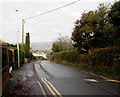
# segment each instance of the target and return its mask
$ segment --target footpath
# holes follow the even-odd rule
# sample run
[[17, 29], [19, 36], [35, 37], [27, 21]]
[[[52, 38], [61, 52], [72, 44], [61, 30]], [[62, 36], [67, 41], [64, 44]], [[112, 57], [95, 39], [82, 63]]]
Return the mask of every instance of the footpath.
[[3, 95], [1, 96], [5, 97], [9, 97], [24, 96], [29, 96], [27, 97], [33, 96], [37, 96], [42, 97], [40, 96], [44, 97], [42, 91], [42, 90], [39, 85], [38, 82], [35, 72], [34, 67], [34, 63], [28, 63], [30, 64], [25, 64], [21, 67], [18, 69], [14, 71], [13, 72], [13, 77], [11, 78], [9, 83], [7, 87], [3, 93]]

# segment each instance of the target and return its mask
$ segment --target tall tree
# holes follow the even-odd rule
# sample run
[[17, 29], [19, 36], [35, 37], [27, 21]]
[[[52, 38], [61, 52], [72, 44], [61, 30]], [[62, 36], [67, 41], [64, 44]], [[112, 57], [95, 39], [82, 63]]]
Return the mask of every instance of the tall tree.
[[115, 31], [116, 36], [115, 41], [116, 39], [115, 43], [118, 44], [120, 43], [120, 1], [116, 2], [112, 5], [111, 10], [111, 12], [110, 10], [108, 17], [109, 15], [110, 23], [112, 23], [114, 25], [116, 32]]
[[107, 47], [107, 46], [111, 45], [113, 40], [111, 42], [111, 38], [112, 40], [114, 35], [113, 32], [114, 32], [113, 25], [109, 23], [108, 12], [109, 12], [108, 7], [109, 9], [108, 5], [100, 4], [97, 10], [94, 11], [90, 11], [86, 13], [83, 13], [81, 19], [76, 21], [75, 23], [75, 27], [72, 34], [72, 37], [71, 37], [74, 42], [74, 46], [80, 51], [82, 49], [84, 49], [88, 51], [89, 50], [94, 47], [95, 48]]
[[89, 11], [88, 13], [83, 13], [81, 19], [76, 21], [75, 23], [75, 27], [73, 33], [72, 34], [72, 38], [71, 38], [75, 43], [74, 44], [75, 48], [76, 46], [78, 50], [84, 49], [88, 51], [90, 49], [90, 45], [89, 44], [91, 43], [89, 43], [92, 38], [92, 35], [90, 35], [94, 32], [93, 31], [90, 25], [91, 25], [90, 22], [91, 24], [90, 20], [91, 22], [90, 17], [91, 17], [95, 14], [94, 13], [93, 11]]
[[120, 27], [120, 1], [116, 2], [113, 4], [113, 5], [109, 14], [110, 22], [116, 27]]
[[25, 44], [25, 51], [30, 52], [30, 37], [29, 33], [30, 32], [26, 33], [26, 37]]

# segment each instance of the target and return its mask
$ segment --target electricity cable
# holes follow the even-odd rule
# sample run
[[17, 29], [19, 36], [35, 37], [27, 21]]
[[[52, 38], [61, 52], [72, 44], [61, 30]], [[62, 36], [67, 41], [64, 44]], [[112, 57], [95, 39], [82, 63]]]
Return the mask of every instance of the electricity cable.
[[38, 15], [33, 16], [23, 19], [26, 20], [34, 18], [47, 14], [55, 11], [63, 8], [74, 4], [80, 1], [81, 0], [77, 0], [77, 1], [72, 2], [62, 6], [49, 11], [42, 13]]

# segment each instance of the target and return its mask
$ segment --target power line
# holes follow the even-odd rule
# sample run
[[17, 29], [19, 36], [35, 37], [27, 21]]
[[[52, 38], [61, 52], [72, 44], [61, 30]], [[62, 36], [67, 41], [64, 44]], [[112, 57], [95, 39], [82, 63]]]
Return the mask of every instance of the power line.
[[42, 13], [41, 14], [30, 17], [23, 19], [26, 20], [31, 19], [36, 17], [44, 15], [52, 12], [63, 8], [71, 5], [76, 3], [80, 1], [81, 0], [77, 0], [77, 1], [72, 2], [68, 4], [62, 6], [49, 11]]

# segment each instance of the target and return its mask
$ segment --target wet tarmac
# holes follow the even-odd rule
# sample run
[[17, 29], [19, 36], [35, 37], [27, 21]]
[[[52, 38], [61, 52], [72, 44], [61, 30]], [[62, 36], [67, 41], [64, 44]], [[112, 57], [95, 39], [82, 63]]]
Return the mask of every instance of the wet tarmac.
[[[119, 97], [120, 95], [120, 83], [114, 82], [109, 81], [97, 76], [84, 72], [73, 69], [62, 65], [57, 64], [47, 61], [38, 61], [35, 65], [38, 75], [39, 79], [44, 78], [52, 84], [60, 94], [64, 96], [69, 95], [77, 96], [82, 96], [84, 97], [85, 95], [89, 97], [90, 95], [94, 97], [98, 96], [103, 97]], [[47, 86], [43, 83], [42, 83], [44, 87], [46, 87]], [[50, 90], [47, 88], [44, 89], [48, 89], [47, 91], [49, 91]], [[49, 94], [51, 92], [48, 92], [48, 93]]]

